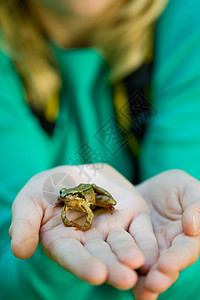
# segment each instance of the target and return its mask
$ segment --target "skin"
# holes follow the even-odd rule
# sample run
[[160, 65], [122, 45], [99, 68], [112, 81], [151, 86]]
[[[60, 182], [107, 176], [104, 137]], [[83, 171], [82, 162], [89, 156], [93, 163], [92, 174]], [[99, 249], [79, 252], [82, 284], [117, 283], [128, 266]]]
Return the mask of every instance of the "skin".
[[[136, 300], [156, 300], [159, 294], [169, 288], [178, 277], [180, 271], [188, 267], [196, 261], [200, 252], [200, 199], [200, 182], [184, 172], [175, 170], [163, 173], [139, 185], [136, 190], [133, 185], [114, 169], [108, 165], [104, 165], [104, 168], [98, 171], [95, 177], [95, 182], [109, 190], [118, 203], [112, 215], [100, 209], [95, 212], [94, 222], [90, 230], [83, 232], [71, 227], [65, 227], [60, 216], [62, 208], [58, 207], [54, 208], [42, 195], [43, 185], [47, 178], [56, 172], [70, 174], [76, 184], [83, 182], [83, 178], [79, 175], [79, 170], [77, 166], [65, 166], [56, 168], [40, 173], [33, 177], [29, 181], [19, 193], [12, 206], [12, 223], [10, 228], [11, 246], [12, 251], [15, 256], [22, 259], [28, 258], [36, 251], [39, 240], [47, 255], [65, 269], [73, 273], [82, 280], [95, 285], [106, 282], [120, 289], [128, 289], [135, 286], [134, 295]], [[85, 164], [88, 174], [92, 177], [92, 170]], [[139, 277], [134, 269], [140, 269]], [[153, 218], [151, 223], [150, 211]], [[193, 215], [197, 216], [196, 223]], [[57, 193], [55, 191], [55, 202]], [[94, 167], [98, 168], [98, 164]]]
[[[63, 223], [61, 217], [61, 207], [55, 207], [44, 198], [42, 192], [44, 183], [52, 174], [59, 173], [70, 174], [76, 185], [84, 181], [86, 175], [80, 175], [78, 166], [64, 166], [49, 170], [38, 174], [31, 179], [29, 181], [20, 192], [14, 202], [12, 208], [12, 223], [10, 229], [10, 235], [12, 240], [11, 247], [13, 253], [17, 258], [25, 259], [31, 256], [35, 251], [39, 241], [48, 256], [65, 269], [73, 273], [82, 280], [92, 284], [99, 284], [106, 282], [120, 289], [131, 289], [135, 284], [138, 277], [135, 270], [143, 266], [147, 269], [156, 262], [157, 256], [157, 243], [152, 228], [148, 205], [136, 190], [133, 185], [114, 169], [108, 165], [105, 164], [103, 168], [98, 171], [95, 177], [93, 177], [93, 171], [89, 166], [84, 165], [89, 176], [96, 185], [104, 188], [110, 192], [117, 203], [112, 214], [106, 213], [104, 208], [94, 211], [94, 220], [90, 230], [84, 231], [77, 230], [73, 227], [66, 227]], [[142, 234], [144, 229], [148, 236], [148, 248], [147, 250], [145, 242], [147, 237]], [[138, 219], [142, 221], [143, 227], [136, 225]], [[77, 216], [77, 212], [71, 211], [74, 220]], [[55, 203], [57, 200], [58, 191], [55, 191]], [[148, 255], [148, 262], [144, 262]], [[93, 167], [98, 169], [98, 164]], [[80, 214], [78, 218], [82, 221]], [[153, 253], [149, 255], [148, 251]]]
[[76, 18], [91, 18], [95, 17], [102, 13], [107, 9], [116, 1], [114, 0], [103, 0], [101, 1], [95, 0], [46, 0], [34, 0], [35, 2], [44, 7], [48, 7], [50, 9], [55, 12], [63, 15], [72, 16]]
[[139, 279], [134, 289], [134, 293], [137, 300], [150, 300], [157, 299], [158, 295], [168, 289], [177, 279], [181, 270], [183, 270], [197, 261], [200, 253], [200, 182], [183, 171], [177, 170], [172, 170], [163, 173], [139, 185], [137, 189], [149, 205], [151, 213], [153, 226], [157, 241], [159, 254], [156, 263], [150, 269], [146, 276], [139, 276]]
[[102, 15], [108, 14], [109, 12], [113, 12], [118, 9], [125, 0], [103, 0], [101, 1], [95, 0], [32, 0], [26, 0], [32, 12], [35, 17], [37, 22], [46, 34], [49, 39], [59, 46], [63, 48], [90, 47], [90, 38], [91, 34], [95, 31], [95, 27], [102, 22]]

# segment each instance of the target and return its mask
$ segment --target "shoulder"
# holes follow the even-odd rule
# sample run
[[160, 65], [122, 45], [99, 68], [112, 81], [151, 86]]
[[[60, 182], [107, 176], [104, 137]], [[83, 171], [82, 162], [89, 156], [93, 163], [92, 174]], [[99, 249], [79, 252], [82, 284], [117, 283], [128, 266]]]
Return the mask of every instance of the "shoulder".
[[16, 114], [21, 113], [22, 108], [27, 106], [25, 102], [25, 97], [24, 88], [21, 80], [19, 76], [11, 59], [6, 51], [2, 50], [0, 50], [0, 113], [7, 114], [11, 114], [12, 110]]
[[157, 42], [162, 42], [163, 47], [171, 49], [174, 46], [182, 44], [189, 39], [195, 36], [200, 34], [200, 25], [199, 20], [200, 0], [187, 1], [189, 0], [169, 0], [168, 4], [158, 20], [156, 25], [155, 36]]
[[188, 83], [194, 81], [199, 84], [200, 72], [200, 25], [199, 21], [200, 1], [196, 0], [191, 1], [185, 0], [170, 0], [167, 6], [158, 20], [156, 25], [155, 34], [154, 61], [154, 65], [153, 82], [155, 90], [161, 91], [165, 92], [180, 87], [189, 87]]
[[[180, 25], [177, 27], [181, 28], [185, 28], [185, 23], [189, 22], [188, 21], [192, 23], [199, 24], [198, 19], [199, 14], [200, 2], [199, 0], [187, 1], [189, 0], [169, 0], [169, 1], [165, 9], [161, 15], [159, 19], [159, 24], [166, 25], [168, 25], [168, 29], [169, 29], [175, 25], [175, 26]], [[170, 24], [168, 23], [169, 21], [170, 19]], [[182, 22], [180, 24], [180, 21], [184, 21]]]
[[10, 58], [9, 54], [5, 51], [1, 49], [0, 50], [0, 79], [1, 77], [0, 83], [5, 85], [9, 82], [10, 84], [11, 82], [13, 83], [15, 82], [21, 89], [22, 87], [22, 83], [20, 78], [16, 70], [11, 58]]

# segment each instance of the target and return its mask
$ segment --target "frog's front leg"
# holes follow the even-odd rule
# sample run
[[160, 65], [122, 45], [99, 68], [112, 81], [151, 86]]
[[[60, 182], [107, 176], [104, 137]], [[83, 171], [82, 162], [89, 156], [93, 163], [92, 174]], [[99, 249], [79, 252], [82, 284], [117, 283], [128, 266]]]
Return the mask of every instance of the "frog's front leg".
[[83, 226], [79, 226], [79, 229], [84, 231], [88, 230], [91, 226], [93, 222], [94, 216], [94, 215], [91, 209], [85, 204], [81, 204], [80, 207], [80, 209], [84, 212], [88, 214], [87, 218]]
[[68, 211], [68, 207], [65, 205], [64, 205], [61, 213], [61, 217], [63, 222], [65, 226], [72, 226], [75, 224], [73, 222], [68, 220], [66, 216], [66, 212]]

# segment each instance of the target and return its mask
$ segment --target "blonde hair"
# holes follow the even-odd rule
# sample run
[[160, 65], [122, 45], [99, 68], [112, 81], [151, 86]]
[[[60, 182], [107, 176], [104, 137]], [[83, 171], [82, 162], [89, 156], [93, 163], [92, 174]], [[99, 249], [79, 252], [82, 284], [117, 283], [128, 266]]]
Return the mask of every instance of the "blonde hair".
[[[30, 105], [38, 110], [43, 110], [45, 106], [59, 90], [61, 85], [60, 75], [58, 70], [52, 53], [42, 31], [33, 17], [29, 8], [24, 0], [0, 0], [0, 25], [3, 32], [3, 40], [1, 37], [1, 48], [6, 49], [11, 57], [18, 73], [22, 79], [27, 101]], [[91, 36], [91, 45], [99, 49], [111, 67], [111, 72], [110, 76], [113, 83], [119, 81], [125, 76], [139, 67], [145, 61], [149, 59], [152, 54], [154, 26], [156, 20], [163, 10], [168, 0], [122, 0], [118, 2], [120, 9], [114, 10], [103, 16], [101, 21]]]

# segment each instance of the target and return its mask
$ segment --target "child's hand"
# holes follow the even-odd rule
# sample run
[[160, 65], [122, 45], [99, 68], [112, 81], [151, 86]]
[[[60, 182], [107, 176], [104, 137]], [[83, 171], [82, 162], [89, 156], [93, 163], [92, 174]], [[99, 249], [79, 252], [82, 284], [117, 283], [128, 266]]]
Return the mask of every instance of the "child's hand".
[[[12, 239], [11, 245], [13, 253], [16, 257], [25, 259], [31, 256], [35, 252], [39, 239], [44, 250], [48, 256], [65, 269], [73, 273], [82, 280], [92, 284], [99, 284], [106, 282], [120, 289], [128, 289], [134, 286], [138, 278], [137, 273], [133, 270], [143, 266], [144, 260], [148, 261], [144, 268], [148, 269], [156, 262], [158, 251], [156, 239], [152, 229], [148, 205], [139, 194], [131, 183], [110, 166], [104, 165], [103, 169], [97, 171], [96, 176], [92, 178], [93, 170], [87, 169], [88, 174], [92, 179], [91, 182], [109, 191], [117, 203], [112, 214], [102, 209], [96, 209], [93, 223], [90, 229], [84, 232], [71, 227], [64, 226], [61, 216], [61, 207], [55, 207], [48, 203], [48, 199], [43, 197], [42, 189], [46, 180], [54, 174], [59, 173], [69, 174], [74, 182], [74, 186], [84, 182], [83, 175], [81, 176], [77, 166], [64, 166], [52, 169], [38, 174], [31, 179], [29, 181], [20, 192], [14, 202], [12, 209], [12, 223], [10, 229], [10, 235]], [[55, 201], [58, 194], [55, 190]], [[76, 212], [71, 212], [75, 217]]]
[[157, 299], [158, 295], [166, 290], [177, 280], [180, 271], [186, 268], [196, 262], [199, 256], [200, 252], [200, 182], [183, 171], [176, 170], [173, 170], [162, 173], [139, 185], [137, 189], [149, 205], [151, 212], [154, 231], [158, 242], [159, 252], [159, 257], [157, 262], [155, 263], [146, 276], [140, 276], [139, 280], [134, 290], [134, 294], [137, 300], [152, 300]]

